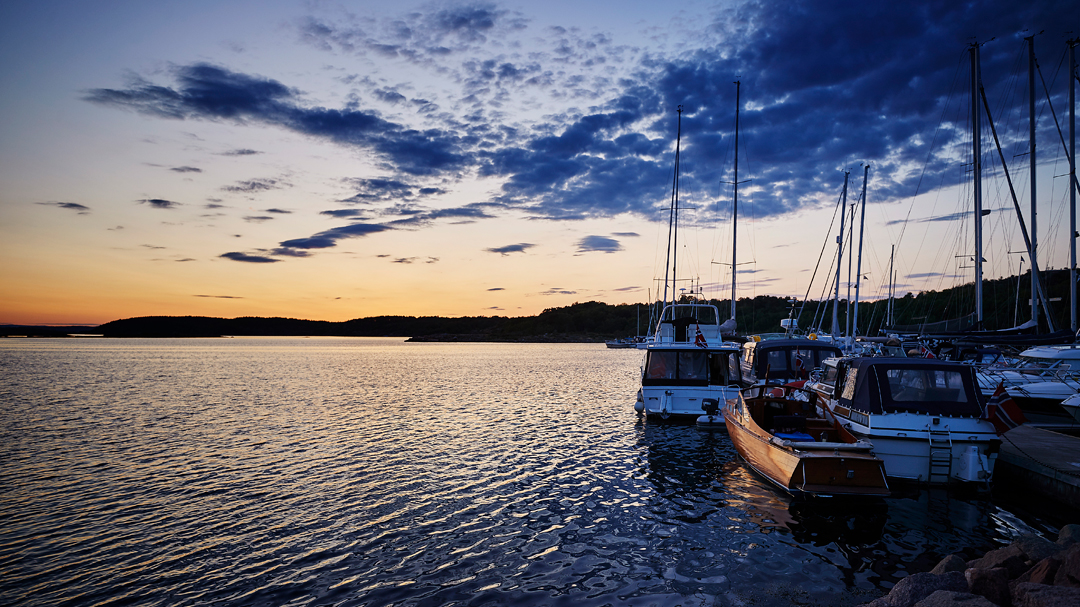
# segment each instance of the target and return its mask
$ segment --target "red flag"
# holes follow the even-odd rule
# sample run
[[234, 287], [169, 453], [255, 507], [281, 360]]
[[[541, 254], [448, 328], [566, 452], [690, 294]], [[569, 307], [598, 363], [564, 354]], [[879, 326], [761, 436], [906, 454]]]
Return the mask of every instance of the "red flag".
[[1027, 421], [1019, 407], [1005, 389], [1003, 383], [1000, 383], [988, 403], [986, 409], [986, 417], [993, 425], [996, 432], [1000, 435], [1022, 424]]
[[707, 348], [707, 343], [705, 338], [700, 330], [700, 325], [696, 325], [696, 331], [695, 344], [700, 347]]
[[936, 359], [936, 357], [931, 350], [925, 347], [926, 346], [921, 346], [924, 354], [924, 358], [931, 359]]

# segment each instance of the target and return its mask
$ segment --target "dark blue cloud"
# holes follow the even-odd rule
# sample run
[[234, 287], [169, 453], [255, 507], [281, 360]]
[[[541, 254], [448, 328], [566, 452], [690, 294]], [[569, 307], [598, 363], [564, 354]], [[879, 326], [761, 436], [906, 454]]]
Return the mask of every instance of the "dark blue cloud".
[[310, 237], [294, 239], [281, 242], [280, 247], [288, 249], [321, 249], [335, 247], [338, 240], [365, 236], [387, 230], [393, 229], [387, 226], [375, 224], [353, 224], [320, 232]]
[[430, 175], [463, 169], [469, 163], [461, 148], [462, 142], [450, 132], [434, 129], [421, 132], [385, 120], [370, 111], [300, 106], [297, 92], [274, 80], [242, 74], [208, 64], [196, 64], [175, 68], [176, 87], [172, 88], [141, 81], [135, 82], [125, 89], [93, 89], [83, 97], [93, 103], [121, 107], [164, 118], [248, 121], [278, 126], [307, 135], [372, 150], [396, 170], [412, 175]]
[[580, 240], [576, 245], [578, 252], [587, 252], [598, 251], [608, 253], [624, 250], [618, 240], [602, 236], [590, 235]]
[[528, 249], [537, 245], [526, 243], [518, 243], [520, 244], [509, 245], [485, 249], [488, 252], [503, 254], [504, 256], [515, 252], [524, 252]]
[[259, 255], [254, 255], [238, 252], [229, 252], [220, 255], [220, 257], [237, 261], [251, 263], [274, 263], [281, 260]]
[[[339, 52], [393, 56], [455, 76], [461, 89], [458, 99], [410, 99], [397, 87], [358, 77], [350, 82], [363, 89], [338, 109], [308, 104], [297, 90], [279, 81], [205, 64], [177, 67], [170, 85], [139, 80], [119, 89], [95, 88], [85, 96], [90, 101], [168, 118], [234, 121], [275, 126], [369, 152], [379, 164], [381, 178], [348, 180], [356, 192], [340, 203], [377, 206], [367, 218], [384, 211], [404, 217], [379, 225], [416, 226], [438, 219], [476, 220], [491, 217], [478, 205], [433, 212], [425, 198], [452, 191], [452, 183], [474, 174], [501, 182], [493, 203], [542, 219], [570, 221], [627, 214], [663, 221], [671, 188], [678, 105], [682, 107], [682, 190], [720, 204], [701, 205], [693, 214], [702, 222], [728, 215], [737, 81], [741, 79], [740, 180], [751, 180], [757, 217], [783, 215], [834, 197], [843, 179], [840, 170], [871, 162], [869, 203], [906, 199], [918, 192], [956, 184], [942, 178], [964, 152], [967, 47], [974, 38], [982, 42], [983, 75], [992, 101], [1001, 97], [1025, 34], [1038, 31], [1037, 49], [1056, 57], [1064, 47], [1063, 27], [1080, 22], [1076, 3], [1059, 0], [1020, 4], [1006, 0], [930, 1], [915, 5], [875, 0], [854, 10], [835, 0], [798, 0], [786, 3], [749, 1], [720, 8], [700, 19], [711, 22], [707, 39], [690, 40], [680, 55], [649, 54], [605, 85], [578, 67], [628, 60], [609, 40], [562, 28], [532, 33], [548, 51], [534, 55], [507, 53], [509, 38], [529, 24], [518, 16], [487, 2], [420, 11], [387, 22], [354, 17], [335, 22], [311, 19], [298, 29], [307, 43]], [[501, 98], [538, 86], [583, 100], [579, 108], [552, 108], [542, 121], [523, 125], [499, 111]], [[362, 106], [364, 90], [368, 99], [397, 111], [438, 104], [446, 109], [424, 116], [421, 130]], [[332, 230], [281, 244], [286, 249], [308, 250], [333, 246], [339, 238], [359, 236]], [[1039, 129], [1045, 149], [1059, 146], [1052, 128]], [[360, 217], [349, 208], [322, 212], [333, 217]], [[497, 253], [524, 252], [525, 244], [489, 250]], [[1056, 108], [1065, 107], [1060, 81], [1054, 93]]]
[[181, 205], [181, 203], [164, 199], [154, 198], [152, 199], [144, 199], [137, 201], [141, 204], [147, 204], [154, 208], [165, 209], [172, 209]]

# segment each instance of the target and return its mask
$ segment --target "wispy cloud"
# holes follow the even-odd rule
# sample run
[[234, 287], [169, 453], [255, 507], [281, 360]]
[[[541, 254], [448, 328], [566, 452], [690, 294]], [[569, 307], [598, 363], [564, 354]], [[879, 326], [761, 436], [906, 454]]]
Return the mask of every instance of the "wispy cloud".
[[81, 204], [69, 202], [50, 201], [48, 202], [36, 202], [35, 204], [47, 206], [53, 206], [64, 209], [76, 211], [79, 214], [85, 215], [90, 213], [90, 207]]
[[266, 179], [256, 179], [237, 182], [235, 185], [225, 186], [220, 189], [234, 193], [250, 193], [261, 192], [291, 187], [290, 184], [274, 179], [264, 178]]
[[178, 167], [173, 167], [168, 170], [179, 173], [201, 173], [202, 169], [196, 167], [188, 166], [182, 166]]

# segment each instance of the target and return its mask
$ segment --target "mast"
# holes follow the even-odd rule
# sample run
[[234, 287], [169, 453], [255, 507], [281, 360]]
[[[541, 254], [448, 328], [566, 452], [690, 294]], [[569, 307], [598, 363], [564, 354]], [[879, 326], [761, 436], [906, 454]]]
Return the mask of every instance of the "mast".
[[843, 243], [844, 219], [846, 212], [846, 206], [847, 188], [850, 171], [845, 171], [845, 179], [842, 192], [841, 213], [841, 222], [837, 240], [838, 248], [833, 313], [831, 333], [835, 342], [840, 333], [838, 317], [839, 292]]
[[1035, 69], [1034, 36], [1027, 37], [1029, 56], [1029, 156], [1031, 209], [1030, 213], [1031, 217], [1031, 247], [1030, 254], [1032, 258], [1031, 293], [1031, 319], [1035, 322], [1037, 328], [1039, 299], [1038, 294], [1038, 278], [1036, 274], [1037, 262], [1037, 222], [1036, 185], [1036, 141], [1035, 90]]
[[975, 275], [974, 279], [976, 316], [978, 326], [982, 328], [983, 317], [982, 250], [982, 217], [981, 172], [980, 110], [978, 100], [981, 78], [979, 63], [979, 46], [976, 42], [971, 45], [972, 105], [971, 111], [972, 119], [973, 147], [973, 185], [975, 233]]
[[859, 299], [861, 278], [861, 262], [863, 243], [865, 217], [866, 197], [869, 163], [864, 166], [864, 177], [862, 195], [862, 205], [860, 215], [860, 226], [859, 243], [858, 260], [856, 265], [855, 288], [855, 304], [853, 324], [854, 328], [851, 334], [852, 338], [858, 332]]
[[741, 90], [741, 81], [735, 81], [736, 87], [735, 153], [734, 158], [733, 201], [733, 213], [732, 228], [733, 232], [732, 251], [731, 307], [731, 318], [734, 319], [736, 310], [737, 246], [737, 207], [738, 183], [738, 157], [739, 135], [740, 98]]
[[663, 303], [668, 304], [668, 278], [671, 277], [672, 293], [672, 299], [674, 300], [675, 285], [674, 278], [675, 266], [672, 254], [672, 244], [674, 236], [676, 253], [677, 255], [677, 232], [676, 228], [678, 197], [678, 185], [681, 138], [681, 114], [684, 108], [680, 104], [677, 108], [678, 115], [677, 140], [671, 202], [670, 206], [668, 243], [665, 270], [665, 277]]
[[894, 324], [894, 311], [895, 281], [894, 268], [895, 244], [893, 244], [891, 249], [889, 273], [890, 280], [889, 287], [889, 298], [888, 300], [886, 326], [892, 328]]
[[1069, 40], [1069, 63], [1070, 67], [1069, 76], [1070, 87], [1069, 91], [1070, 121], [1069, 129], [1070, 137], [1070, 261], [1070, 287], [1069, 296], [1071, 316], [1071, 331], [1075, 334], [1078, 330], [1076, 286], [1077, 282], [1077, 260], [1076, 241], [1077, 237], [1076, 214], [1076, 151], [1075, 147], [1076, 106], [1075, 91], [1078, 74], [1075, 53], [1075, 49], [1080, 39]]

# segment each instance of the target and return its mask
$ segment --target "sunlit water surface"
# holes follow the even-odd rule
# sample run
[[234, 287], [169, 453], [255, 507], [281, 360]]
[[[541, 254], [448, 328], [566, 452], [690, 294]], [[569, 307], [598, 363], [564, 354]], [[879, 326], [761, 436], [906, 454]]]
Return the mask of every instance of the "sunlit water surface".
[[597, 344], [413, 344], [398, 339], [344, 338], [0, 340], [0, 605], [855, 605], [882, 595], [902, 576], [932, 568], [943, 556], [958, 552], [973, 556], [1028, 531], [1054, 537], [1057, 522], [982, 498], [929, 490], [869, 503], [801, 503], [775, 492], [740, 463], [726, 433], [642, 422], [632, 410], [641, 356], [637, 350], [609, 350]]

